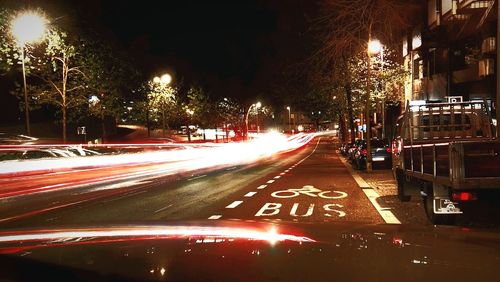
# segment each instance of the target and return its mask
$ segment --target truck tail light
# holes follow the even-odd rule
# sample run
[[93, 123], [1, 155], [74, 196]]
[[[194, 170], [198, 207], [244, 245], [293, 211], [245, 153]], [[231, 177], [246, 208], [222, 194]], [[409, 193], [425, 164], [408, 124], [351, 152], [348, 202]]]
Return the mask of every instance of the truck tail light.
[[367, 155], [367, 149], [362, 149], [361, 154], [365, 156]]
[[476, 193], [466, 192], [453, 192], [452, 195], [452, 199], [455, 201], [466, 201], [477, 200], [477, 195]]
[[392, 151], [392, 149], [390, 148], [386, 148], [387, 153], [391, 153]]

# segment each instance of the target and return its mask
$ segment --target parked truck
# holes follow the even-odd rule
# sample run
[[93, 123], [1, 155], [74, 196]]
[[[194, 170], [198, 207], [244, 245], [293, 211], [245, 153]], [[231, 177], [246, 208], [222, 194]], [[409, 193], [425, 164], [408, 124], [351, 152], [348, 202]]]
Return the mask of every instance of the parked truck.
[[487, 103], [482, 101], [452, 103], [427, 103], [419, 105], [408, 105], [404, 114], [398, 119], [395, 137], [392, 142], [393, 166], [393, 175], [397, 182], [398, 198], [402, 201], [409, 201], [412, 196], [422, 196], [424, 200], [424, 207], [428, 218], [434, 224], [453, 224], [457, 216], [462, 213], [461, 204], [466, 201], [473, 201], [479, 199], [488, 190], [500, 189], [500, 141], [494, 137], [494, 129]]

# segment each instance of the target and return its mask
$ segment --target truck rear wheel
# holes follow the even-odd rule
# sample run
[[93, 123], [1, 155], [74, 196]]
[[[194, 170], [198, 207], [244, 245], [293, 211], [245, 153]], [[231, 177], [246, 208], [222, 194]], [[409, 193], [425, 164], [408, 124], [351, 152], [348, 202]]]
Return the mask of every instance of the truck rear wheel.
[[404, 186], [406, 181], [402, 172], [403, 171], [397, 170], [396, 173], [397, 191], [398, 199], [402, 202], [407, 202], [411, 200], [411, 196], [407, 195], [404, 195]]
[[456, 221], [457, 215], [453, 214], [434, 214], [434, 192], [432, 187], [432, 183], [426, 185], [426, 190], [425, 188], [426, 195], [423, 199], [425, 212], [427, 217], [432, 224], [439, 225], [454, 225]]

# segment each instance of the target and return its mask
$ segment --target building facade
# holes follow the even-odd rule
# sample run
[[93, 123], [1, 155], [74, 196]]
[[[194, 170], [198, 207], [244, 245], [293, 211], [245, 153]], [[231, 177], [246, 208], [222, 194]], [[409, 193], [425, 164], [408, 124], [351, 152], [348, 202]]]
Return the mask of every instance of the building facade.
[[421, 2], [423, 11], [419, 23], [411, 28], [403, 38], [403, 49], [404, 65], [409, 74], [404, 87], [404, 101], [423, 100], [430, 102], [446, 101], [446, 96], [457, 96], [462, 97], [464, 101], [473, 100], [486, 100], [495, 111], [496, 93], [496, 60], [497, 48], [496, 44], [497, 24], [497, 1], [457, 0], [426, 0]]

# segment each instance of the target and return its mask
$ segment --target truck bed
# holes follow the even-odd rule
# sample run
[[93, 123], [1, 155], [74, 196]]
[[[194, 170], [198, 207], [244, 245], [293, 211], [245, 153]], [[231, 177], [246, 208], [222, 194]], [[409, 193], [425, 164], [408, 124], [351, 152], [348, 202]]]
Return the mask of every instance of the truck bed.
[[428, 181], [432, 181], [452, 188], [465, 190], [472, 189], [489, 189], [500, 188], [500, 140], [476, 140], [474, 141], [455, 141], [408, 145], [402, 148], [403, 165], [403, 169], [406, 175]]

